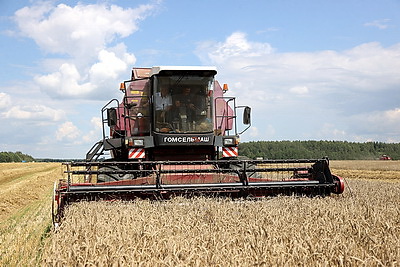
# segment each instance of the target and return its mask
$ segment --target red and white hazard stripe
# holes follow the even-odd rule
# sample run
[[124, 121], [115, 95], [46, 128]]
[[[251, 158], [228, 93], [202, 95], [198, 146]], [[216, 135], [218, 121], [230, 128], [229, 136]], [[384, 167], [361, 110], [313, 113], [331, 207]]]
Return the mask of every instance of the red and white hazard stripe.
[[133, 148], [129, 150], [129, 153], [128, 158], [131, 159], [141, 159], [145, 158], [145, 149], [143, 148]]
[[238, 148], [236, 147], [223, 147], [222, 150], [222, 157], [237, 157], [238, 155]]

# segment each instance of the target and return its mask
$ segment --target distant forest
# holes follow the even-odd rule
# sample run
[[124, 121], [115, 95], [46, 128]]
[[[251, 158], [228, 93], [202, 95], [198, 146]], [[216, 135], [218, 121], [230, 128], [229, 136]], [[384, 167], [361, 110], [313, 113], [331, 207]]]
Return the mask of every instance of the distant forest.
[[[330, 159], [335, 160], [374, 160], [378, 159], [383, 155], [388, 155], [394, 160], [400, 160], [400, 143], [367, 142], [363, 143], [340, 141], [257, 141], [255, 142], [246, 142], [239, 144], [239, 155], [254, 159], [258, 158], [269, 159], [318, 159], [326, 156]], [[19, 152], [0, 152], [0, 162], [28, 162], [37, 161], [52, 162], [71, 161], [71, 159], [67, 160], [59, 159], [35, 159], [31, 156], [18, 151]]]
[[326, 155], [329, 159], [336, 160], [371, 160], [378, 159], [383, 155], [387, 155], [396, 160], [400, 160], [400, 143], [393, 143], [371, 142], [361, 143], [341, 141], [258, 141], [256, 142], [247, 142], [239, 144], [239, 155], [254, 159], [261, 156], [264, 159], [304, 159], [308, 158], [312, 159], [325, 157]]
[[0, 162], [31, 162], [36, 160], [31, 156], [18, 151], [19, 152], [0, 152]]

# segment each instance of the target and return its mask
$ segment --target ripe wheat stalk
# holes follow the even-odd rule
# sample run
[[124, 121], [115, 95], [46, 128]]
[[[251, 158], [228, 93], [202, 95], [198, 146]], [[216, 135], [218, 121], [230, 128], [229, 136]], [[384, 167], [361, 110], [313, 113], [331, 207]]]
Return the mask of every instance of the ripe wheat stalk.
[[257, 201], [201, 198], [191, 199], [177, 198], [169, 201], [157, 202], [146, 201], [120, 202], [85, 202], [73, 204], [67, 209], [65, 219], [61, 226], [48, 241], [42, 263], [49, 265], [94, 265], [187, 266], [228, 266], [275, 265], [296, 266], [300, 265], [349, 266], [359, 265], [388, 266], [399, 264], [400, 254], [400, 184], [366, 181], [351, 181], [352, 194], [322, 198], [278, 197], [265, 199]]

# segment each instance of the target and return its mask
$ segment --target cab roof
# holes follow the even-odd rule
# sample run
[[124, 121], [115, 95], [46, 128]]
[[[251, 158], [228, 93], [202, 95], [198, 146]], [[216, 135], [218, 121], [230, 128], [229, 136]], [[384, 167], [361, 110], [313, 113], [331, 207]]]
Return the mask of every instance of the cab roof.
[[216, 73], [217, 73], [217, 71], [216, 67], [212, 66], [156, 66], [151, 68], [150, 76], [156, 75], [163, 71], [212, 71]]

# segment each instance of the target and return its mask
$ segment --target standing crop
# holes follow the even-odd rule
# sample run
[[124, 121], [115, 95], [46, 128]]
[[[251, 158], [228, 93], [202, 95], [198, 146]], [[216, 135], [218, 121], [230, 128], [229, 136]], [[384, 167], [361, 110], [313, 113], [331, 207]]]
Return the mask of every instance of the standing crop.
[[400, 184], [366, 181], [351, 181], [352, 194], [322, 198], [280, 197], [263, 199], [258, 201], [202, 198], [190, 199], [179, 198], [161, 202], [142, 201], [124, 202], [83, 202], [72, 205], [67, 210], [65, 220], [49, 242], [44, 257], [44, 263], [51, 265], [58, 264], [82, 265], [87, 264], [101, 265], [190, 266], [219, 266], [285, 265], [289, 266], [306, 265], [348, 266], [361, 265], [395, 265], [400, 257], [400, 230], [399, 226], [400, 210]]

